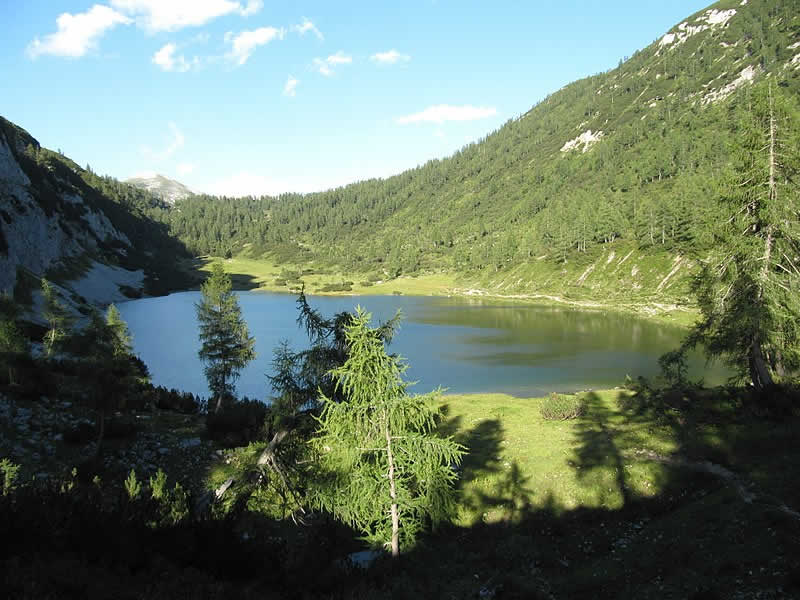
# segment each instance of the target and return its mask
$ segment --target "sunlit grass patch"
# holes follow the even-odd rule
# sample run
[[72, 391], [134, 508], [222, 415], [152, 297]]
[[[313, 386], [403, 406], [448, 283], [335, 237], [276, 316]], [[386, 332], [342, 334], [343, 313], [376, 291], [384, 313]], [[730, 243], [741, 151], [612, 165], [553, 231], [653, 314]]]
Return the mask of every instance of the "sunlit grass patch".
[[498, 394], [477, 394], [444, 397], [445, 418], [441, 428], [467, 446], [470, 452], [464, 463], [461, 484], [462, 501], [458, 522], [465, 525], [514, 518], [524, 510], [546, 507], [557, 512], [583, 507], [617, 509], [633, 498], [649, 497], [658, 493], [667, 479], [665, 465], [637, 457], [636, 451], [668, 453], [675, 449], [674, 431], [656, 425], [650, 417], [633, 417], [619, 406], [618, 397], [630, 393], [620, 390], [587, 393], [580, 399], [585, 411], [575, 419], [548, 421], [540, 414], [545, 398], [519, 398]]

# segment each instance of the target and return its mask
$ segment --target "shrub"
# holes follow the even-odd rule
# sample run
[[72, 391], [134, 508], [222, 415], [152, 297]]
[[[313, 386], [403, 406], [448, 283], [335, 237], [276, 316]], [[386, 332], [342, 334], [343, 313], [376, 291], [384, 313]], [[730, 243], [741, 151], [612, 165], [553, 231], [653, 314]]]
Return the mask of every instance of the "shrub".
[[333, 283], [328, 283], [323, 285], [320, 289], [320, 291], [325, 292], [333, 292], [352, 291], [352, 282], [348, 281], [349, 282]]
[[19, 466], [5, 458], [0, 461], [0, 475], [2, 475], [2, 484], [0, 487], [0, 492], [2, 492], [2, 496], [6, 496], [16, 488], [16, 481], [18, 476]]
[[558, 420], [568, 420], [577, 418], [584, 414], [585, 410], [585, 405], [583, 399], [577, 396], [570, 396], [558, 394], [554, 392], [549, 395], [542, 403], [540, 409], [540, 413], [543, 419], [555, 421]]
[[130, 473], [124, 482], [124, 487], [127, 493], [128, 498], [131, 502], [135, 500], [141, 495], [142, 486], [136, 477], [135, 470], [131, 469]]

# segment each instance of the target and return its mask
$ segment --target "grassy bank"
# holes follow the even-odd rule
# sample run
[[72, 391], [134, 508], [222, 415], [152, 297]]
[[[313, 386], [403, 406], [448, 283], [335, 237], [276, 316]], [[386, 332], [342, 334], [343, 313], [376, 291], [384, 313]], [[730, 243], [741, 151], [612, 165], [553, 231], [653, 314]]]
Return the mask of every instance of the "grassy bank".
[[[689, 326], [696, 320], [698, 313], [694, 307], [687, 305], [683, 296], [675, 297], [665, 292], [659, 302], [644, 294], [631, 293], [620, 296], [619, 286], [615, 286], [614, 262], [602, 257], [595, 258], [601, 272], [606, 266], [610, 271], [600, 284], [583, 282], [585, 286], [567, 286], [554, 277], [553, 269], [536, 262], [517, 268], [511, 275], [497, 279], [487, 278], [465, 278], [449, 272], [442, 272], [400, 276], [392, 279], [382, 279], [377, 275], [352, 274], [313, 265], [279, 265], [268, 257], [253, 258], [244, 254], [225, 260], [226, 271], [231, 274], [236, 289], [294, 293], [304, 286], [307, 293], [318, 295], [383, 295], [452, 296], [477, 298], [486, 303], [510, 303], [567, 306], [588, 310], [609, 310], [633, 314], [667, 323]], [[588, 268], [583, 263], [563, 266], [563, 281], [571, 279], [579, 280]], [[657, 276], [669, 265], [651, 265], [643, 270], [655, 288], [663, 279], [656, 281]], [[203, 274], [208, 273], [214, 258], [200, 258], [193, 267]], [[525, 269], [526, 280], [522, 276]], [[535, 287], [532, 282], [540, 282]]]

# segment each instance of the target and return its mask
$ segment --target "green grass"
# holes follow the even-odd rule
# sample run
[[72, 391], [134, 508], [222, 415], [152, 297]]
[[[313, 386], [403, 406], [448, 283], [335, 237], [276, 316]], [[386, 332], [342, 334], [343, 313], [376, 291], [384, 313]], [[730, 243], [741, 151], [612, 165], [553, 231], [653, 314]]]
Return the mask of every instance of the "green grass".
[[[753, 417], [746, 404], [744, 390], [715, 390], [653, 402], [623, 389], [586, 393], [587, 412], [575, 421], [544, 421], [538, 412], [542, 400], [483, 394], [444, 397], [442, 430], [470, 447], [460, 482], [461, 504], [456, 526], [425, 542], [410, 558], [403, 587], [431, 597], [477, 597], [484, 586], [502, 586], [504, 598], [563, 597], [656, 598], [793, 597], [800, 592], [800, 579], [794, 574], [800, 566], [800, 522], [775, 507], [785, 501], [794, 509], [800, 496], [798, 418], [793, 416], [778, 423]], [[744, 502], [734, 486], [708, 473], [652, 460], [643, 451], [699, 464], [709, 461], [730, 468], [759, 498], [752, 503]]]
[[464, 464], [462, 490], [463, 500], [459, 523], [472, 524], [480, 521], [491, 522], [512, 518], [524, 508], [556, 507], [560, 511], [584, 507], [613, 509], [622, 506], [626, 496], [649, 497], [658, 493], [664, 477], [664, 466], [651, 462], [636, 461], [624, 455], [634, 450], [643, 448], [662, 453], [670, 453], [677, 446], [668, 428], [655, 426], [645, 420], [630, 423], [618, 406], [619, 399], [628, 395], [626, 391], [613, 390], [586, 394], [586, 413], [578, 419], [566, 421], [546, 421], [539, 412], [544, 398], [517, 398], [500, 394], [446, 396], [443, 407], [446, 416], [442, 429], [468, 447], [470, 452]]
[[[634, 289], [642, 277], [647, 290], [656, 288], [670, 270], [674, 258], [666, 254], [654, 257], [634, 252], [624, 260], [629, 251], [615, 255], [610, 262], [605, 253], [583, 257], [583, 262], [572, 262], [557, 268], [550, 263], [532, 260], [496, 278], [463, 277], [451, 272], [440, 272], [401, 276], [393, 279], [382, 279], [382, 274], [355, 274], [310, 264], [278, 264], [266, 255], [254, 259], [245, 253], [223, 261], [226, 271], [231, 274], [235, 289], [296, 293], [304, 285], [306, 293], [318, 295], [389, 295], [398, 294], [420, 296], [474, 296], [487, 303], [496, 302], [563, 306], [567, 304], [580, 308], [609, 310], [634, 314], [667, 323], [688, 326], [698, 318], [696, 309], [688, 305], [684, 294], [687, 268], [666, 283], [663, 297], [656, 303], [652, 294], [636, 293]], [[607, 272], [602, 278], [587, 277], [582, 284], [575, 284], [591, 263], [597, 265], [594, 272]], [[207, 274], [214, 258], [198, 259], [195, 267], [203, 277]], [[349, 292], [323, 291], [326, 286], [336, 285], [352, 281]], [[634, 278], [620, 275], [622, 267], [627, 272], [635, 264], [642, 274]], [[286, 273], [297, 273], [297, 278], [287, 278]], [[627, 246], [620, 246], [617, 253], [627, 250]]]
[[[420, 296], [447, 295], [452, 293], [456, 283], [455, 275], [446, 273], [427, 274], [415, 276], [404, 276], [387, 280], [380, 279], [374, 274], [375, 281], [368, 281], [368, 276], [348, 274], [328, 267], [315, 267], [311, 265], [278, 264], [267, 258], [250, 258], [243, 254], [224, 261], [226, 271], [232, 275], [234, 287], [264, 291], [285, 292], [289, 293], [299, 288], [301, 281], [307, 293], [322, 295], [391, 295], [397, 293]], [[321, 290], [325, 285], [352, 282], [351, 291], [341, 292], [326, 292]], [[202, 273], [208, 273], [215, 258], [204, 258], [199, 268]], [[290, 280], [282, 276], [287, 272], [295, 272], [299, 274], [299, 279]]]

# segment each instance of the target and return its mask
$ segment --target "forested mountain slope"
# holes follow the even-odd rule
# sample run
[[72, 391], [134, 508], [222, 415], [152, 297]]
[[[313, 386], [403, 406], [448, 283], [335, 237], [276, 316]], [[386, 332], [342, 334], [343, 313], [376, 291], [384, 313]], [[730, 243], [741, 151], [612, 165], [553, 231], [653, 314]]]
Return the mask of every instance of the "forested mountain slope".
[[162, 201], [150, 193], [108, 177], [99, 177], [59, 153], [44, 148], [24, 130], [0, 117], [0, 292], [12, 293], [20, 303], [30, 304], [42, 276], [54, 282], [67, 302], [76, 309], [88, 304], [101, 305], [146, 293], [158, 293], [180, 284], [182, 276], [175, 266], [178, 258], [187, 254], [182, 244], [170, 236], [165, 225], [151, 218], [168, 208]]
[[737, 138], [738, 119], [748, 107], [749, 91], [754, 83], [771, 81], [777, 92], [795, 98], [800, 90], [800, 2], [796, 0], [723, 0], [679, 23], [659, 39], [609, 71], [567, 85], [497, 131], [443, 160], [435, 160], [389, 179], [365, 181], [322, 193], [238, 199], [201, 196], [177, 202], [176, 209], [165, 214], [171, 230], [195, 253], [267, 252], [284, 261], [335, 265], [343, 269], [387, 276], [439, 269], [452, 271], [510, 292], [556, 291], [560, 293], [682, 297], [687, 274], [712, 244], [708, 227], [718, 216], [717, 199], [724, 191]]

